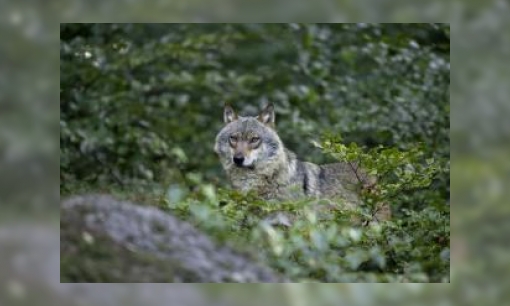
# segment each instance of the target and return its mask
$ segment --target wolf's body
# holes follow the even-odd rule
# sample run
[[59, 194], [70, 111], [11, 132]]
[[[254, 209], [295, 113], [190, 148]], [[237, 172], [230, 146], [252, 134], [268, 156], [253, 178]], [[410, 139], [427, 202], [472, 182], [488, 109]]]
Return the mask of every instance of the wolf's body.
[[[218, 134], [216, 139], [215, 150], [232, 185], [235, 189], [246, 192], [254, 191], [264, 199], [293, 199], [307, 196], [321, 198], [341, 198], [347, 208], [362, 204], [359, 195], [360, 187], [365, 186], [370, 186], [375, 183], [374, 179], [369, 177], [355, 165], [348, 163], [339, 163], [319, 165], [298, 160], [293, 152], [285, 148], [274, 128], [274, 111], [272, 105], [268, 105], [258, 117], [238, 117], [230, 107], [226, 106], [224, 114], [224, 120], [226, 124]], [[379, 220], [389, 218], [389, 208], [385, 206], [374, 216]]]

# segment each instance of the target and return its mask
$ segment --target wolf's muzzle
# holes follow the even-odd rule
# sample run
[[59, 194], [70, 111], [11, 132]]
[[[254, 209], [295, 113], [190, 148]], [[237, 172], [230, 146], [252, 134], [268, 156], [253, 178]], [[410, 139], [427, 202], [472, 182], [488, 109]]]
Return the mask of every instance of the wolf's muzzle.
[[242, 156], [234, 156], [233, 159], [234, 163], [239, 167], [243, 167], [244, 157]]

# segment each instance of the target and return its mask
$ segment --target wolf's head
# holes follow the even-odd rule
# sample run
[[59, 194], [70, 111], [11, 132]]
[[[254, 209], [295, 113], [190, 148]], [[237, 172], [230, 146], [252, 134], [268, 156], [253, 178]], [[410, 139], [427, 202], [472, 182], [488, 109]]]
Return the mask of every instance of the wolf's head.
[[224, 119], [225, 125], [217, 135], [214, 150], [219, 156], [225, 170], [248, 171], [255, 171], [261, 173], [274, 167], [275, 163], [284, 153], [283, 144], [274, 129], [275, 117], [273, 104], [269, 104], [255, 117], [244, 117], [238, 116], [230, 106], [226, 105], [224, 109]]

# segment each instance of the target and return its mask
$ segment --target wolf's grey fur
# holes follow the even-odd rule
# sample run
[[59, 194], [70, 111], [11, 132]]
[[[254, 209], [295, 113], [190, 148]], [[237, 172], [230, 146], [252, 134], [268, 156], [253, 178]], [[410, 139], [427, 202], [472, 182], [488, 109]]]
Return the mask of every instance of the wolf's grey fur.
[[[360, 204], [359, 191], [360, 187], [375, 184], [374, 179], [369, 177], [360, 169], [356, 165], [348, 163], [339, 163], [319, 165], [298, 160], [295, 154], [285, 147], [274, 128], [275, 118], [273, 105], [269, 104], [257, 117], [243, 117], [236, 114], [230, 106], [226, 106], [224, 112], [225, 125], [216, 137], [215, 150], [232, 185], [235, 189], [243, 191], [255, 191], [264, 199], [278, 199], [297, 198], [306, 196], [331, 198], [336, 197], [343, 199], [347, 205], [356, 206]], [[390, 211], [386, 209], [379, 219], [385, 219]], [[233, 160], [237, 157], [237, 163]]]

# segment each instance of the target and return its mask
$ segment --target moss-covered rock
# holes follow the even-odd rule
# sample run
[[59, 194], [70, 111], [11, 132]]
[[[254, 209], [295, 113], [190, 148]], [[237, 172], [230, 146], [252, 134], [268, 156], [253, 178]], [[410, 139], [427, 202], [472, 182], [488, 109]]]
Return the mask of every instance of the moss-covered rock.
[[100, 195], [74, 196], [61, 204], [61, 282], [278, 282], [280, 278], [267, 268], [257, 264], [251, 259], [228, 248], [219, 246], [189, 224], [155, 208], [139, 206], [132, 203], [119, 201], [109, 196]]

